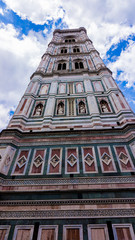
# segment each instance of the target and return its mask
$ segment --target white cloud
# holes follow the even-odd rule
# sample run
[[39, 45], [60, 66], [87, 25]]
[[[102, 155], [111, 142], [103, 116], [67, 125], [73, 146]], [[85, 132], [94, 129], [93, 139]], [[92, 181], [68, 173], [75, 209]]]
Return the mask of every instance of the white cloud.
[[100, 52], [101, 56], [101, 57], [105, 58], [106, 57], [106, 53], [110, 48], [113, 44], [117, 44], [120, 40], [125, 40], [129, 37], [127, 36], [134, 34], [135, 30], [135, 25], [133, 26], [128, 26], [123, 24], [109, 23], [101, 23], [98, 27], [95, 23], [91, 23], [89, 28], [88, 29], [88, 34], [91, 39], [93, 42], [96, 49]]
[[7, 126], [11, 117], [10, 115], [10, 111], [13, 110], [14, 111], [15, 110], [12, 106], [11, 110], [8, 106], [1, 104], [0, 105], [0, 130], [1, 130]]
[[129, 43], [129, 45], [124, 52], [123, 50], [120, 55], [116, 61], [112, 63], [108, 64], [108, 68], [109, 66], [114, 73], [116, 78], [117, 75], [117, 71], [121, 71], [120, 75], [117, 78], [120, 81], [125, 81], [126, 83], [126, 87], [128, 87], [128, 88], [132, 86], [135, 88], [135, 55], [135, 44], [134, 42], [130, 40]]
[[[8, 112], [12, 107], [17, 105], [21, 98], [30, 80], [30, 77], [37, 67], [40, 61], [41, 57], [45, 51], [47, 47], [47, 43], [42, 36], [41, 33], [35, 33], [31, 31], [28, 36], [23, 35], [21, 39], [18, 38], [19, 32], [10, 24], [6, 25], [2, 24], [0, 26], [0, 100], [2, 111], [6, 108], [4, 115], [0, 115], [0, 127], [5, 127], [9, 118]], [[50, 36], [48, 34], [48, 39]]]
[[120, 1], [114, 0], [90, 0], [92, 1], [84, 0], [79, 0], [75, 1], [67, 0], [69, 1], [63, 0], [35, 0], [30, 1], [24, 0], [3, 0], [7, 5], [8, 8], [16, 12], [22, 19], [26, 19], [26, 18], [36, 24], [43, 24], [49, 20], [56, 20], [61, 17], [62, 19], [64, 16], [64, 19], [71, 29], [71, 27], [80, 27], [80, 24], [88, 27], [91, 22], [95, 23], [99, 25], [104, 22], [113, 23], [123, 23], [127, 22], [129, 24], [135, 24], [135, 16], [134, 12], [135, 6], [135, 0], [118, 0]]
[[63, 11], [61, 7], [61, 0], [57, 1], [59, 0], [38, 0], [40, 1], [35, 0], [31, 1], [23, 0], [4, 0], [4, 1], [7, 5], [7, 7], [11, 9], [17, 13], [22, 19], [26, 19], [26, 18], [33, 22], [37, 24], [43, 24], [47, 22], [48, 20], [57, 19], [60, 17], [63, 17]]
[[106, 52], [110, 47], [113, 43], [118, 43], [120, 39], [124, 39], [131, 34], [135, 32], [135, 16], [134, 12], [135, 6], [135, 0], [104, 0], [104, 2], [101, 0], [90, 0], [92, 1], [84, 0], [79, 0], [75, 1], [67, 0], [60, 1], [54, 0], [35, 0], [31, 1], [21, 0], [4, 0], [8, 7], [15, 11], [21, 18], [26, 18], [36, 24], [43, 24], [49, 20], [54, 20], [55, 23], [59, 17], [63, 18], [63, 22], [65, 22], [70, 28], [74, 28], [82, 26], [86, 27], [89, 37], [93, 41], [95, 46], [101, 54], [102, 57], [105, 57]]
[[4, 15], [4, 12], [2, 8], [0, 8], [0, 14], [3, 15]]

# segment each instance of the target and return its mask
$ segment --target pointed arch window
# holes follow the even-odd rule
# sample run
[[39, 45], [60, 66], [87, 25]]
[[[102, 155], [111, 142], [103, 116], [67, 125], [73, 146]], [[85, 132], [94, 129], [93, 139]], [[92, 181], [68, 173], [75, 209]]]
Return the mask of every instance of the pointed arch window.
[[100, 103], [100, 105], [102, 113], [105, 113], [110, 112], [110, 109], [108, 104], [105, 100], [101, 100]]
[[74, 53], [80, 52], [80, 51], [79, 47], [74, 47], [73, 50]]
[[67, 53], [67, 49], [66, 48], [62, 48], [61, 51], [62, 55], [64, 53]]
[[73, 38], [67, 38], [66, 40], [65, 38], [65, 43], [70, 43], [75, 42], [75, 39]]
[[57, 114], [60, 115], [64, 114], [64, 104], [61, 100], [61, 103], [60, 101], [57, 107]]
[[84, 68], [83, 62], [79, 62], [79, 68], [82, 69]]
[[59, 62], [57, 70], [61, 70], [62, 68], [62, 64], [60, 63]]
[[66, 63], [63, 63], [62, 70], [66, 70]]
[[76, 61], [75, 64], [75, 69], [84, 69], [84, 66], [82, 61], [78, 61], [80, 62]]
[[65, 62], [63, 63], [59, 63], [57, 69], [58, 70], [66, 70], [66, 63]]
[[35, 107], [34, 116], [41, 116], [42, 114], [43, 109], [43, 105], [44, 104], [40, 103]]
[[78, 105], [79, 109], [79, 114], [83, 114], [86, 113], [86, 108], [85, 103], [81, 100]]
[[77, 62], [75, 62], [75, 69], [79, 69], [79, 63]]

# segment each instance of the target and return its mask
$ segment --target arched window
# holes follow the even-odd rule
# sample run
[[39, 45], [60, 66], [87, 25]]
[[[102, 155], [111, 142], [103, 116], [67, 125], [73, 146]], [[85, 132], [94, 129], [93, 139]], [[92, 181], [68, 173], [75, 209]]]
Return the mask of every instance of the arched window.
[[79, 52], [80, 52], [80, 49], [78, 47], [74, 47], [73, 50], [74, 53]]
[[65, 70], [66, 70], [66, 63], [63, 63], [62, 69]]
[[66, 63], [59, 63], [57, 69], [58, 70], [66, 70]]
[[104, 113], [110, 112], [110, 109], [107, 102], [105, 100], [102, 100], [100, 101], [101, 111]]
[[79, 62], [79, 67], [80, 69], [84, 68], [83, 63], [84, 62]]
[[59, 62], [57, 70], [61, 70], [62, 68], [62, 64], [60, 63]]
[[85, 104], [83, 101], [80, 101], [79, 104], [79, 113], [81, 114], [86, 113], [86, 109]]
[[67, 49], [66, 48], [64, 48], [62, 49], [61, 50], [62, 55], [63, 53], [67, 53]]
[[39, 103], [35, 108], [34, 115], [37, 116], [41, 116], [43, 108], [43, 104], [41, 103]]
[[67, 38], [66, 40], [65, 38], [65, 43], [68, 43], [75, 42], [75, 39], [71, 38]]
[[77, 62], [75, 62], [75, 69], [79, 69], [79, 63]]
[[84, 67], [83, 62], [77, 62], [79, 61], [75, 62], [75, 69], [83, 69]]
[[62, 102], [60, 102], [57, 107], [57, 114], [59, 115], [64, 114], [64, 103]]

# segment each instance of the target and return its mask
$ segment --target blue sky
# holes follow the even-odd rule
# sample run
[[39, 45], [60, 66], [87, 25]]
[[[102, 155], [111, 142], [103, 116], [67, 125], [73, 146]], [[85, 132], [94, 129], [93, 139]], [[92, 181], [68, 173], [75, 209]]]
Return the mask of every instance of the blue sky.
[[92, 40], [95, 47], [99, 52], [105, 63], [111, 70], [116, 81], [134, 112], [135, 110], [135, 28], [135, 13], [134, 15], [135, 4], [134, 0], [83, 0], [72, 1], [60, 0], [33, 0], [29, 1], [23, 0], [4, 0], [0, 2], [0, 82], [1, 86], [0, 91], [0, 129], [5, 128], [24, 92], [30, 80], [30, 76], [36, 69], [40, 61], [40, 59], [46, 50], [48, 44], [52, 38], [52, 34], [55, 28], [76, 28], [82, 26], [86, 28], [89, 38]]

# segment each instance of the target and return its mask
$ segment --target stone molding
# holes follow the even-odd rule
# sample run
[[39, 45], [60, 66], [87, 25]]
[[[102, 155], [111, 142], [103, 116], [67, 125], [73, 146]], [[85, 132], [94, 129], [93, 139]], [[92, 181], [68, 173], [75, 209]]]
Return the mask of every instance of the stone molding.
[[106, 184], [115, 183], [122, 184], [131, 183], [135, 183], [135, 176], [123, 177], [113, 177], [107, 176], [109, 177], [100, 177], [80, 178], [71, 178], [73, 179], [67, 178], [48, 178], [40, 179], [36, 178], [34, 179], [19, 179], [15, 180], [7, 179], [0, 179], [0, 185], [3, 186], [16, 186], [37, 185], [39, 186], [44, 185], [62, 185], [79, 184], [83, 185], [88, 184], [94, 184], [92, 185], [99, 184]]
[[116, 218], [125, 217], [135, 217], [135, 208], [131, 209], [112, 209], [86, 210], [59, 210], [33, 211], [10, 211], [0, 212], [0, 219], [42, 219], [53, 219], [76, 218], [99, 218], [104, 218], [108, 217], [111, 218], [118, 217]]
[[0, 201], [0, 206], [47, 206], [70, 205], [99, 205], [104, 204], [102, 205], [115, 204], [134, 204], [135, 202], [135, 198], [128, 198], [124, 199], [120, 198], [114, 199], [110, 199], [106, 198], [108, 199], [81, 199], [57, 200], [16, 200]]
[[85, 31], [83, 32], [87, 33], [86, 29], [83, 27], [79, 27], [81, 28], [69, 29], [61, 29], [63, 30], [59, 29], [54, 30], [53, 35], [55, 35], [55, 33], [67, 33], [74, 32], [72, 33], [76, 32]]

